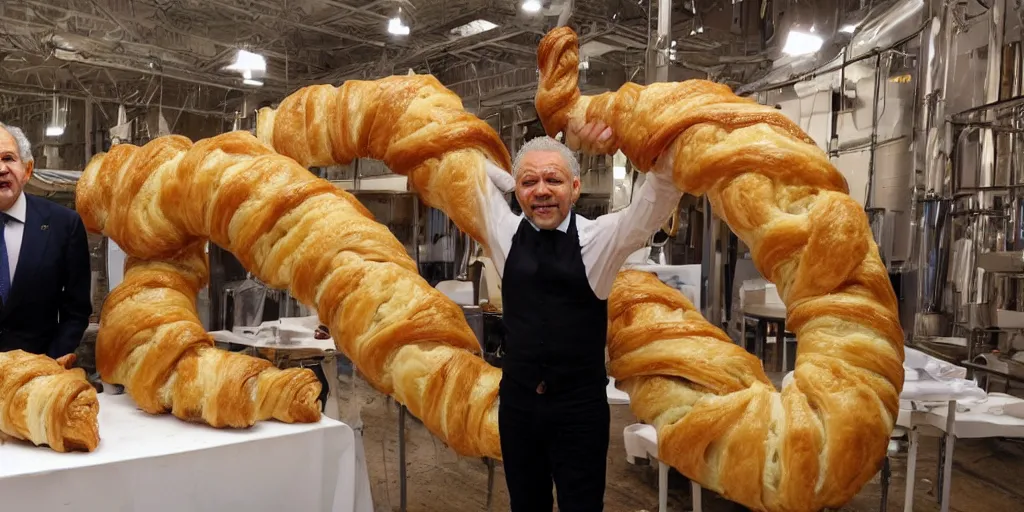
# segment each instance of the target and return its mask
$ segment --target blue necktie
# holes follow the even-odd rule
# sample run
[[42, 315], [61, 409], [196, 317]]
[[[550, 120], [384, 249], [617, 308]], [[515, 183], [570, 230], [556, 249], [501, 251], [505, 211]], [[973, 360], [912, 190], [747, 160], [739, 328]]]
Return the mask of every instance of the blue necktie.
[[0, 213], [0, 300], [1, 298], [0, 307], [7, 303], [11, 285], [9, 260], [8, 255], [5, 233], [5, 228], [10, 218], [6, 213]]

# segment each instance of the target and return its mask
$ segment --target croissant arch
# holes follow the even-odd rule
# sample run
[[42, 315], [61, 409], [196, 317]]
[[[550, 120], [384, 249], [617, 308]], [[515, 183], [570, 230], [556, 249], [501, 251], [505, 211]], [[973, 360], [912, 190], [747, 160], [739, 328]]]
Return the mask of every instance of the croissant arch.
[[[232, 252], [244, 267], [270, 286], [289, 290], [299, 301], [316, 306], [322, 322], [328, 325], [338, 347], [357, 364], [362, 374], [375, 388], [396, 398], [459, 453], [500, 458], [496, 401], [500, 372], [475, 354], [480, 348], [459, 307], [422, 279], [403, 245], [350, 194], [315, 176], [291, 159], [277, 154], [246, 132], [232, 132], [194, 143], [181, 136], [162, 136], [141, 147], [121, 145], [91, 160], [79, 182], [76, 203], [87, 229], [108, 235], [134, 259], [129, 272], [135, 278], [113, 291], [108, 301], [126, 312], [113, 314], [105, 332], [114, 340], [123, 340], [118, 331], [130, 333], [129, 342], [146, 348], [132, 351], [109, 344], [124, 353], [109, 359], [112, 367], [127, 367], [125, 380], [132, 384], [131, 372], [145, 374], [158, 365], [133, 361], [168, 351], [151, 343], [175, 342], [189, 368], [202, 363], [214, 349], [206, 347], [206, 334], [194, 318], [194, 297], [206, 270], [206, 260], [194, 252], [206, 239]], [[262, 419], [269, 409], [263, 405], [262, 378], [250, 376], [236, 381], [225, 393], [237, 398], [246, 391], [257, 400], [248, 418]], [[219, 409], [208, 407], [199, 412], [190, 408], [179, 417], [213, 423]], [[139, 386], [133, 397], [142, 405], [160, 400], [162, 393], [148, 394], [152, 387]], [[296, 400], [300, 410], [312, 388], [298, 385]], [[270, 413], [291, 413], [295, 407], [269, 407]], [[158, 366], [167, 369], [181, 373], [181, 364]]]
[[767, 384], [759, 370], [729, 367], [727, 360], [702, 347], [722, 332], [707, 329], [688, 303], [643, 285], [643, 276], [625, 276], [610, 298], [610, 372], [631, 395], [634, 413], [658, 428], [660, 457], [699, 483], [752, 508], [767, 510], [816, 510], [844, 505], [879, 470], [898, 411], [898, 398], [903, 386], [903, 333], [899, 323], [896, 299], [861, 205], [849, 197], [845, 180], [801, 129], [775, 109], [735, 96], [727, 86], [699, 80], [643, 86], [628, 83], [615, 92], [589, 97], [581, 96], [577, 85], [578, 45], [576, 34], [565, 26], [547, 34], [537, 49], [541, 78], [536, 100], [538, 113], [549, 135], [562, 131], [571, 120], [604, 120], [619, 136], [624, 154], [642, 170], [650, 170], [658, 158], [671, 158], [673, 179], [680, 190], [696, 195], [707, 194], [713, 209], [750, 248], [758, 271], [777, 285], [787, 308], [787, 324], [799, 341], [794, 382], [780, 393]]
[[[631, 396], [631, 407], [640, 418], [659, 427], [661, 458], [698, 482], [746, 506], [761, 510], [816, 510], [843, 505], [876, 473], [895, 420], [903, 376], [902, 334], [896, 313], [896, 301], [861, 207], [848, 196], [845, 180], [797, 126], [774, 110], [736, 96], [725, 86], [700, 80], [642, 87], [629, 83], [617, 92], [582, 98], [577, 87], [576, 35], [566, 28], [552, 31], [538, 49], [542, 79], [536, 107], [550, 136], [562, 131], [571, 119], [602, 119], [623, 139], [623, 151], [642, 170], [649, 170], [661, 154], [672, 159], [675, 185], [691, 194], [708, 194], [713, 208], [752, 249], [759, 270], [779, 286], [790, 310], [788, 322], [801, 341], [794, 384], [780, 393], [771, 386], [757, 359], [731, 342], [725, 333], [707, 323], [681, 295], [645, 273], [620, 273], [610, 298], [610, 373]], [[433, 105], [462, 109], [456, 98], [429, 77], [431, 91], [408, 104], [399, 101], [379, 107], [371, 85], [316, 86], [297, 91], [274, 109], [261, 110], [258, 131], [262, 141], [305, 165], [328, 165], [367, 156], [382, 159], [395, 172], [408, 175], [413, 188], [431, 205], [445, 211], [459, 227], [487, 247], [489, 241], [485, 203], [497, 199], [483, 169], [485, 158], [508, 170], [508, 162], [492, 158], [493, 146], [464, 143], [454, 148], [465, 157], [460, 168], [438, 168], [369, 148], [367, 125], [379, 122], [371, 116], [347, 123], [352, 112], [386, 108], [386, 119], [405, 127], [404, 148], [415, 148], [445, 132], [445, 126], [424, 113]], [[481, 140], [479, 131], [465, 140]]]

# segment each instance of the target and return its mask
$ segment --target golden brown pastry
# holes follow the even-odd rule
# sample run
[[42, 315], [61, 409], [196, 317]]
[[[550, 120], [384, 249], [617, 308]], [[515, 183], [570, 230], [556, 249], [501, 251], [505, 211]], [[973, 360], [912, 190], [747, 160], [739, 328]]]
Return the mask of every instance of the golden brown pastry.
[[[169, 259], [151, 261], [129, 258], [123, 282], [111, 292], [104, 303], [96, 346], [97, 367], [105, 382], [122, 385], [143, 411], [153, 414], [170, 412], [180, 419], [205, 423], [215, 427], [248, 428], [257, 421], [273, 418], [286, 422], [315, 422], [320, 420], [320, 382], [309, 369], [278, 370], [265, 360], [217, 349], [199, 320], [195, 302], [198, 291], [208, 282], [208, 264], [203, 243], [194, 243]], [[79, 198], [89, 192], [79, 187]]]
[[[93, 157], [78, 184], [76, 203], [87, 229], [112, 237], [129, 255], [151, 261], [142, 268], [132, 267], [125, 282], [139, 271], [139, 289], [112, 294], [108, 301], [125, 304], [123, 328], [119, 313], [103, 314], [111, 344], [174, 343], [174, 349], [156, 348], [111, 358], [122, 363], [125, 382], [157, 380], [132, 375], [133, 368], [172, 375], [168, 386], [141, 387], [137, 400], [163, 406], [162, 395], [176, 390], [206, 363], [207, 353], [199, 348], [189, 353], [187, 347], [203, 344], [191, 301], [200, 282], [194, 275], [199, 263], [177, 254], [184, 248], [207, 239], [232, 252], [248, 270], [270, 286], [289, 289], [299, 301], [315, 306], [339, 348], [353, 361], [371, 384], [406, 405], [428, 428], [462, 454], [500, 457], [497, 429], [497, 388], [501, 373], [478, 358], [479, 344], [459, 308], [419, 276], [403, 245], [348, 193], [314, 176], [294, 160], [278, 155], [246, 132], [234, 132], [195, 143], [178, 136], [159, 137], [141, 148], [128, 145], [115, 146], [109, 153]], [[151, 352], [153, 360], [166, 352], [181, 352], [190, 369], [175, 380], [167, 363], [140, 361]], [[186, 416], [227, 414], [221, 404], [210, 404], [210, 411], [189, 406]], [[164, 316], [144, 336], [133, 324], [146, 321], [147, 316]], [[166, 288], [180, 291], [175, 298]], [[224, 393], [237, 391], [237, 383]]]
[[[70, 369], [48, 357], [17, 350], [8, 352], [0, 352], [0, 434], [17, 439], [29, 441], [38, 446], [46, 445], [58, 452], [93, 451], [100, 442], [98, 423], [99, 406], [96, 391], [87, 380], [84, 371], [80, 369]], [[74, 358], [60, 358], [70, 365]]]
[[316, 85], [303, 88], [284, 99], [277, 109], [263, 108], [258, 115], [257, 134], [263, 142], [306, 167], [348, 163], [358, 157], [382, 160], [392, 172], [409, 176], [409, 185], [428, 205], [446, 212], [456, 223], [460, 229], [479, 241], [485, 240], [487, 217], [482, 215], [488, 181], [484, 168], [487, 159], [505, 170], [511, 169], [510, 156], [499, 136], [483, 121], [464, 111], [460, 98], [431, 75], [391, 76], [375, 81], [347, 81], [339, 87]]
[[642, 170], [651, 169], [658, 157], [672, 159], [674, 181], [680, 189], [694, 195], [707, 194], [713, 209], [751, 249], [758, 271], [777, 285], [788, 310], [787, 327], [797, 335], [799, 346], [794, 382], [780, 393], [772, 389], [756, 361], [736, 348], [721, 331], [707, 324], [684, 298], [647, 274], [623, 273], [610, 296], [610, 373], [630, 395], [633, 412], [658, 428], [660, 458], [704, 486], [756, 510], [810, 511], [842, 506], [879, 470], [898, 411], [898, 399], [903, 383], [903, 335], [898, 318], [896, 299], [861, 206], [848, 196], [845, 180], [800, 128], [772, 108], [735, 96], [726, 86], [705, 81], [624, 86], [617, 92], [582, 98], [577, 87], [577, 39], [570, 28], [558, 28], [543, 38], [538, 53], [541, 75], [536, 108], [549, 135], [563, 130], [571, 120], [600, 120], [612, 127], [622, 143], [622, 151]]

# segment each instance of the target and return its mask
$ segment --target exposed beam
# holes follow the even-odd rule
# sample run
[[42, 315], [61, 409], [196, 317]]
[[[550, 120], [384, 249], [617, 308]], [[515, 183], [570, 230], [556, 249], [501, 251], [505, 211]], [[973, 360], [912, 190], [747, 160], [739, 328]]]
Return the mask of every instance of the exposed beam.
[[[52, 98], [54, 92], [46, 89], [33, 88], [23, 85], [0, 82], [0, 94], [18, 96]], [[135, 102], [124, 102], [118, 98], [99, 97], [95, 96], [89, 97], [82, 94], [64, 90], [59, 90], [55, 93], [60, 96], [83, 101], [90, 101], [122, 105], [135, 108], [154, 108], [151, 104]], [[206, 116], [224, 118], [233, 117], [234, 112], [215, 111], [199, 109], [188, 107], [169, 105], [162, 105], [159, 107], [165, 110], [183, 111]]]

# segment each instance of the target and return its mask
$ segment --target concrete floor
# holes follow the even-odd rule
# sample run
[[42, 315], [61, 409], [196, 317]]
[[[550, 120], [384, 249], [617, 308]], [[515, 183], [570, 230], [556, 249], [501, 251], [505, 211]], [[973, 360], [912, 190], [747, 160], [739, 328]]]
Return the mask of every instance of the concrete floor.
[[[482, 460], [459, 457], [410, 416], [407, 420], [408, 512], [482, 512], [487, 510], [487, 468]], [[952, 511], [1024, 511], [1024, 444], [997, 440], [959, 440], [955, 446]], [[342, 420], [355, 427], [361, 427], [376, 512], [400, 510], [398, 434], [398, 406], [360, 380], [340, 376], [339, 397]], [[637, 421], [627, 406], [611, 406], [612, 430], [605, 501], [607, 512], [657, 511], [657, 467], [631, 465], [626, 462], [621, 433], [624, 427]], [[938, 511], [934, 488], [937, 467], [938, 439], [922, 437], [919, 453], [914, 512]], [[906, 460], [905, 451], [892, 459], [892, 478], [888, 498], [888, 511], [903, 510]], [[688, 481], [674, 471], [670, 479], [670, 512], [691, 511]], [[842, 511], [877, 511], [880, 504], [880, 486], [877, 480], [868, 484]], [[508, 511], [508, 500], [501, 465], [497, 463], [492, 511]], [[740, 511], [744, 509], [704, 489], [704, 510], [711, 512]]]

